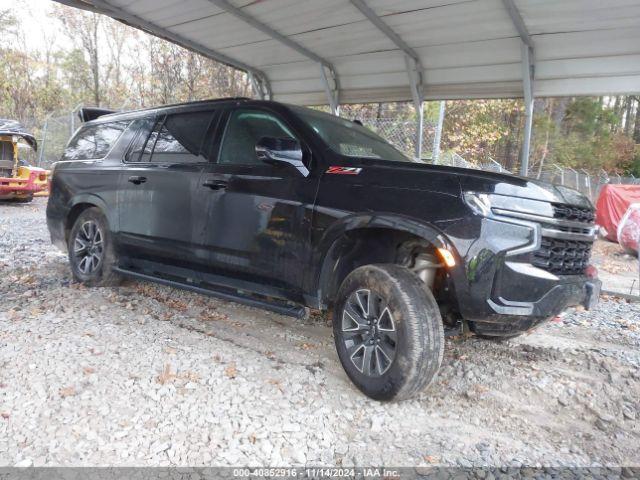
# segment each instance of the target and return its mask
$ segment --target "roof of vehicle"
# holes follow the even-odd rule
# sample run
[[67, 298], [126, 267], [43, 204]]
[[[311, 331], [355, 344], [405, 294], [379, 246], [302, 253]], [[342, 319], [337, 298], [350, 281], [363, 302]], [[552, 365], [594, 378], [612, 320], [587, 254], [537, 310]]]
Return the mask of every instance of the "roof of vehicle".
[[[137, 118], [152, 114], [188, 109], [197, 109], [197, 107], [205, 107], [209, 105], [215, 105], [220, 103], [233, 102], [261, 102], [257, 100], [244, 97], [224, 97], [226, 98], [210, 99], [176, 103], [130, 110], [113, 112], [98, 117], [85, 123], [86, 124], [97, 124], [107, 122]], [[264, 101], [263, 103], [276, 103], [272, 102]]]
[[102, 115], [92, 120], [85, 122], [84, 125], [90, 125], [123, 120], [130, 120], [156, 114], [189, 110], [198, 110], [200, 107], [205, 108], [210, 105], [215, 105], [223, 103], [250, 104], [254, 104], [300, 108], [302, 107], [295, 105], [290, 105], [275, 101], [254, 99], [243, 97], [224, 97], [226, 98], [209, 99], [171, 104], [157, 106], [125, 111], [119, 111]]
[[0, 135], [4, 135], [17, 136], [23, 138], [32, 149], [37, 150], [37, 142], [34, 135], [32, 134], [21, 124], [18, 121], [10, 119], [0, 119]]

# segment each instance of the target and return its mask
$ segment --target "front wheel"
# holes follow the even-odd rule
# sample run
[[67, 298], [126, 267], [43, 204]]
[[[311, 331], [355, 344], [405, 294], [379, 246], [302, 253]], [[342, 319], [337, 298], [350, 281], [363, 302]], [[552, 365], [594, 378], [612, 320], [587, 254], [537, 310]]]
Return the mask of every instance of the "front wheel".
[[70, 232], [68, 240], [68, 254], [74, 279], [89, 286], [108, 286], [118, 284], [119, 276], [114, 272], [115, 258], [113, 246], [107, 220], [100, 210], [96, 208], [88, 208], [82, 212], [76, 220]]
[[349, 378], [362, 392], [373, 399], [386, 401], [406, 399], [420, 392], [433, 380], [442, 362], [444, 343], [443, 326], [438, 306], [431, 292], [426, 289], [423, 282], [408, 269], [397, 265], [384, 264], [360, 266], [348, 275], [339, 289], [333, 316], [334, 337], [339, 358]]

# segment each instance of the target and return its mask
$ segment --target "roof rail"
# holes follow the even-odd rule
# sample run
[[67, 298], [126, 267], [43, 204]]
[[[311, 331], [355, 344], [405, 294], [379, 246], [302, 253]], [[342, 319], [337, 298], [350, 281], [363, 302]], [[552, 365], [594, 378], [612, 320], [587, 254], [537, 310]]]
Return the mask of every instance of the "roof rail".
[[255, 101], [257, 100], [247, 97], [223, 97], [221, 98], [207, 99], [160, 105], [148, 107], [136, 108], [129, 110], [114, 110], [98, 107], [83, 107], [78, 110], [78, 115], [83, 123], [107, 115], [117, 113], [141, 112], [154, 110], [167, 109], [184, 106], [205, 104], [214, 102], [235, 101]]

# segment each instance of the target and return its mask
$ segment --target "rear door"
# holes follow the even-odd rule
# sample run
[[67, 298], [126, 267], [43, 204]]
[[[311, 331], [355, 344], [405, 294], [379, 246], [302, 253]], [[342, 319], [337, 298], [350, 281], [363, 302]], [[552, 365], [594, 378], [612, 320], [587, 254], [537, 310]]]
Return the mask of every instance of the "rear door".
[[[205, 233], [205, 246], [209, 251], [209, 269], [202, 274], [207, 283], [219, 283], [219, 275], [233, 278], [235, 286], [269, 295], [289, 297], [293, 300], [299, 300], [304, 271], [309, 259], [309, 243], [312, 209], [318, 182], [317, 173], [313, 171], [306, 177], [293, 167], [269, 165], [256, 159], [255, 144], [262, 136], [302, 139], [282, 116], [265, 108], [253, 107], [240, 107], [226, 112], [224, 120], [225, 126], [212, 163], [203, 176], [201, 191], [208, 205]], [[306, 147], [305, 161], [310, 162], [310, 152]]]
[[123, 267], [176, 280], [193, 279], [200, 262], [198, 249], [204, 235], [202, 217], [206, 215], [207, 206], [197, 194], [200, 184], [200, 178], [208, 162], [208, 152], [203, 151], [214, 123], [216, 112], [210, 109], [164, 115], [148, 120], [147, 124], [141, 126], [140, 137], [133, 142], [127, 156], [125, 169], [120, 181], [122, 197], [120, 204], [121, 243], [125, 246], [123, 254]]

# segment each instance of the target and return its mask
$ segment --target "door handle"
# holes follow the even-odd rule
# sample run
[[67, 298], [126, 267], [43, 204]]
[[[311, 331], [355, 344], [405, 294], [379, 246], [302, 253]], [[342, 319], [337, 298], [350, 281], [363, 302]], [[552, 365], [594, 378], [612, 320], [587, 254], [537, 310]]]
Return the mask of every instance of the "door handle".
[[202, 185], [209, 188], [213, 190], [217, 190], [224, 189], [227, 187], [227, 181], [217, 180], [208, 180], [202, 183]]
[[130, 176], [128, 179], [128, 181], [136, 185], [139, 185], [146, 182], [147, 180], [147, 178], [143, 176]]

